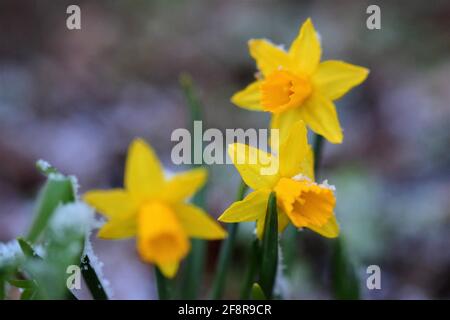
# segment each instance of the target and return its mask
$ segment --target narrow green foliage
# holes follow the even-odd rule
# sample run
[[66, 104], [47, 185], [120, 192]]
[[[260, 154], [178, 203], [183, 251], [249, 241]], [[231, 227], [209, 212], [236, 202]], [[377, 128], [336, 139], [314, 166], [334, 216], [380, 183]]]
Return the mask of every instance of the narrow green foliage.
[[[218, 262], [215, 275], [211, 297], [212, 299], [217, 300], [222, 298], [225, 288], [225, 282], [228, 269], [231, 257], [231, 254], [234, 247], [236, 236], [238, 229], [238, 223], [228, 224], [228, 236], [222, 243], [220, 250]], [[236, 201], [239, 201], [243, 199], [248, 188], [242, 179], [241, 183], [237, 194]]]
[[273, 191], [269, 196], [267, 211], [265, 219], [264, 232], [262, 242], [262, 257], [261, 261], [260, 284], [267, 298], [271, 299], [277, 271], [278, 261], [278, 230], [277, 207], [276, 195]]
[[15, 279], [11, 279], [7, 281], [9, 284], [15, 287], [23, 289], [32, 289], [36, 287], [36, 283], [32, 280]]
[[6, 280], [5, 282], [5, 277], [4, 275], [0, 273], [0, 300], [4, 300], [5, 298], [6, 293], [5, 290]]
[[267, 298], [263, 291], [261, 287], [258, 283], [253, 283], [252, 287], [251, 288], [251, 299], [254, 300], [267, 300]]
[[202, 109], [200, 101], [198, 98], [194, 88], [192, 79], [189, 74], [184, 73], [180, 75], [179, 80], [187, 104], [190, 109], [191, 119], [192, 122], [197, 120], [201, 120], [201, 109]]
[[248, 269], [245, 278], [243, 286], [241, 292], [241, 299], [245, 300], [250, 298], [252, 290], [252, 286], [254, 286], [254, 282], [258, 271], [261, 257], [260, 250], [260, 244], [258, 239], [255, 239], [252, 244], [249, 263]]
[[38, 160], [36, 163], [36, 167], [43, 175], [47, 176], [53, 173], [57, 174], [58, 173], [59, 173], [57, 169], [45, 161], [43, 160]]
[[33, 289], [25, 289], [22, 293], [20, 297], [20, 300], [30, 300], [34, 299], [36, 295], [36, 291]]
[[336, 239], [334, 243], [332, 269], [332, 282], [334, 295], [336, 299], [356, 300], [360, 298], [360, 291], [359, 284], [360, 282], [353, 266], [347, 254], [344, 241], [342, 237]]
[[165, 278], [157, 266], [154, 267], [157, 286], [158, 296], [160, 300], [167, 300], [171, 298], [170, 281], [169, 279]]
[[[359, 299], [360, 295], [359, 280], [353, 264], [346, 251], [346, 245], [341, 234], [334, 242], [333, 250], [332, 269], [332, 283], [334, 296], [338, 299]], [[316, 178], [318, 178], [320, 165], [324, 144], [324, 138], [316, 133], [314, 144], [314, 156], [315, 160], [314, 165], [314, 170]]]
[[17, 240], [22, 251], [26, 258], [36, 258], [41, 259], [28, 242], [24, 239], [20, 237], [18, 237]]
[[83, 258], [80, 266], [81, 268], [82, 275], [91, 293], [94, 300], [108, 300], [108, 297], [99, 278], [90, 263], [89, 257], [86, 254]]
[[[182, 299], [197, 299], [200, 291], [204, 269], [207, 244], [205, 240], [195, 239], [191, 239], [191, 250], [184, 264], [183, 279], [181, 286], [180, 295]], [[179, 78], [180, 85], [187, 105], [190, 111], [191, 127], [193, 126], [193, 122], [202, 120], [201, 112], [202, 108], [202, 104], [198, 98], [193, 83], [192, 78], [187, 74], [181, 74]], [[206, 189], [204, 186], [194, 197], [192, 201], [195, 204], [199, 207], [205, 208]], [[196, 150], [194, 146], [194, 141], [192, 141], [193, 159], [194, 159], [196, 153], [202, 154], [204, 150], [200, 149]]]
[[317, 180], [317, 178], [319, 174], [319, 171], [321, 162], [323, 146], [324, 146], [324, 140], [323, 136], [316, 134], [315, 133], [315, 138], [313, 147], [314, 153], [314, 172]]
[[26, 238], [29, 242], [34, 243], [45, 229], [53, 213], [58, 205], [67, 203], [75, 200], [73, 186], [70, 179], [59, 174], [56, 178], [49, 177], [41, 192], [38, 202], [37, 210], [35, 215], [35, 219]]
[[[75, 299], [72, 293], [65, 288], [53, 286], [48, 282], [62, 282], [65, 287], [66, 271], [67, 266], [73, 264], [80, 264], [83, 277], [94, 299], [104, 300], [108, 298], [106, 293], [95, 271], [90, 264], [89, 257], [85, 256], [82, 262], [80, 262], [82, 253], [84, 246], [84, 240], [85, 234], [78, 234], [72, 232], [66, 235], [65, 239], [55, 238], [53, 232], [46, 232], [47, 240], [49, 243], [47, 247], [48, 257], [45, 262], [37, 263], [32, 263], [28, 262], [26, 266], [29, 272], [35, 272], [35, 276], [42, 279], [39, 283], [44, 283], [39, 287], [46, 296], [45, 290], [49, 291], [51, 295], [56, 292], [61, 292], [54, 297], [64, 297], [68, 299]], [[36, 163], [36, 168], [47, 177], [47, 181], [42, 190], [40, 196], [38, 203], [38, 208], [34, 221], [27, 237], [27, 241], [35, 242], [46, 229], [56, 208], [60, 205], [75, 201], [77, 197], [76, 192], [74, 188], [72, 179], [60, 173], [56, 168], [41, 160]], [[18, 241], [26, 257], [38, 257], [29, 243], [20, 237]], [[49, 280], [53, 277], [59, 277], [59, 280]], [[47, 289], [40, 288], [47, 285]], [[67, 250], [69, 247], [76, 250]], [[46, 273], [44, 269], [48, 269]]]

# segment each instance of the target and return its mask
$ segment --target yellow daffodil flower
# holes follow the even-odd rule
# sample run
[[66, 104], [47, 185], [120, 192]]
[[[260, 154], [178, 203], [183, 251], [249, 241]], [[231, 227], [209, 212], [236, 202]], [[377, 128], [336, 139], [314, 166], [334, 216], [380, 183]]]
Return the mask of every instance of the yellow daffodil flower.
[[207, 239], [221, 239], [226, 237], [226, 233], [221, 226], [198, 207], [185, 203], [185, 199], [190, 197], [206, 182], [207, 172], [203, 169], [197, 169], [178, 174], [169, 180], [165, 179], [162, 167], [152, 148], [139, 138], [132, 142], [129, 149], [126, 163], [124, 189], [102, 190], [95, 190], [87, 192], [84, 196], [84, 200], [95, 208], [109, 220], [99, 231], [98, 236], [105, 239], [120, 239], [137, 236], [137, 250], [144, 261], [157, 265], [165, 276], [170, 278], [175, 275], [180, 262], [188, 253], [190, 249], [189, 237]]
[[[338, 236], [339, 228], [334, 213], [335, 202], [334, 187], [328, 185], [326, 181], [322, 184], [314, 183], [313, 162], [313, 153], [307, 141], [307, 131], [303, 122], [298, 120], [292, 127], [290, 132], [285, 141], [281, 144], [279, 155], [270, 154], [250, 146], [237, 143], [230, 144], [228, 150], [230, 157], [245, 183], [254, 190], [243, 200], [234, 203], [219, 217], [219, 221], [230, 223], [256, 221], [256, 228], [258, 239], [262, 236], [268, 199], [271, 192], [275, 191], [277, 199], [279, 233], [283, 231], [290, 221], [297, 228], [308, 228], [326, 237], [333, 238]], [[278, 161], [279, 169], [274, 175], [262, 175], [263, 169], [271, 161]], [[253, 158], [259, 161], [249, 161]]]
[[249, 41], [249, 47], [250, 55], [255, 59], [260, 72], [257, 76], [257, 80], [233, 96], [231, 100], [236, 105], [245, 109], [268, 112], [272, 113], [271, 127], [280, 129], [280, 142], [289, 134], [290, 127], [300, 119], [304, 121], [313, 131], [323, 136], [332, 143], [341, 143], [343, 139], [342, 131], [333, 101], [341, 97], [353, 87], [363, 82], [369, 73], [368, 69], [340, 61], [332, 60], [320, 62], [321, 54], [321, 46], [319, 38], [310, 19], [308, 19], [301, 28], [298, 36], [294, 41], [287, 52], [281, 48], [264, 39], [254, 39]]

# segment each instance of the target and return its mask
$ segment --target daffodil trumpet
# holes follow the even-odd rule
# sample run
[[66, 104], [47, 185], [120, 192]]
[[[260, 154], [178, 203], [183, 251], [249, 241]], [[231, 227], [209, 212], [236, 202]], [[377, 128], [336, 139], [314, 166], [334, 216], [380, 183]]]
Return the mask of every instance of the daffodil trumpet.
[[[262, 168], [267, 161], [255, 164], [234, 162], [234, 164], [246, 184], [254, 190], [245, 199], [234, 203], [219, 217], [219, 221], [230, 223], [256, 221], [256, 233], [258, 238], [262, 239], [267, 205], [270, 193], [275, 191], [277, 198], [278, 224], [279, 233], [283, 231], [290, 222], [297, 228], [307, 228], [325, 237], [332, 238], [338, 237], [339, 229], [334, 212], [336, 200], [333, 187], [326, 182], [319, 184], [314, 181], [313, 162], [313, 154], [310, 146], [307, 141], [307, 131], [303, 121], [298, 121], [292, 127], [290, 132], [285, 141], [281, 144], [278, 155], [268, 153], [247, 145], [231, 144], [228, 150], [231, 159], [247, 159], [249, 154], [254, 153], [263, 154], [263, 158], [269, 158], [273, 161], [279, 161], [279, 170], [273, 175], [261, 175]], [[236, 154], [244, 150], [245, 154]]]
[[162, 166], [152, 148], [141, 139], [136, 139], [131, 143], [128, 153], [125, 170], [124, 189], [102, 190], [95, 190], [87, 192], [84, 196], [84, 200], [109, 220], [99, 230], [98, 237], [105, 239], [122, 239], [137, 236], [137, 250], [142, 260], [156, 265], [164, 276], [168, 278], [173, 278], [177, 271], [181, 260], [186, 257], [191, 248], [189, 238], [196, 238], [212, 240], [225, 238], [227, 234], [221, 226], [211, 218], [200, 208], [185, 202], [206, 182], [207, 172], [203, 169], [196, 169], [181, 173], [167, 180], [164, 176]]
[[300, 29], [299, 34], [287, 51], [264, 39], [253, 39], [248, 42], [250, 54], [256, 61], [259, 72], [256, 76], [256, 80], [245, 88], [232, 96], [231, 101], [239, 107], [251, 110], [268, 112], [272, 114], [271, 127], [280, 129], [280, 137], [282, 141], [288, 135], [292, 126], [301, 118], [311, 130], [323, 136], [332, 143], [341, 143], [344, 138], [334, 102], [340, 98], [352, 88], [365, 80], [369, 72], [366, 68], [335, 60], [320, 61], [322, 52], [320, 38], [313, 25], [311, 19], [307, 19]]

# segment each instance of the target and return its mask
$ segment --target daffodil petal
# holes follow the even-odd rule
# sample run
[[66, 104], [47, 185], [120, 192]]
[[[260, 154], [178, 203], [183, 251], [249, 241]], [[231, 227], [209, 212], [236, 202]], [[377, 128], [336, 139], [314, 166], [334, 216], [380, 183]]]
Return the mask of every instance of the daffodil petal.
[[205, 183], [207, 178], [207, 170], [202, 168], [198, 168], [175, 175], [172, 179], [167, 182], [162, 190], [161, 197], [168, 201], [175, 202], [179, 202], [184, 200], [189, 197], [193, 196]]
[[111, 219], [126, 216], [137, 210], [137, 206], [129, 194], [129, 193], [122, 189], [113, 189], [111, 190], [93, 190], [88, 192], [83, 195], [83, 200], [87, 203], [93, 207], [101, 214]]
[[321, 227], [309, 226], [306, 227], [316, 232], [325, 237], [330, 238], [335, 238], [339, 236], [339, 226], [335, 216], [334, 214], [328, 221], [326, 224]]
[[316, 88], [320, 91], [321, 94], [332, 100], [338, 99], [346, 93], [352, 88], [363, 82], [368, 77], [369, 70], [366, 68], [339, 61], [330, 60], [320, 63], [317, 70], [314, 74], [312, 78]]
[[112, 219], [104, 224], [100, 229], [97, 235], [99, 238], [112, 240], [129, 238], [135, 236], [137, 231], [136, 219]]
[[250, 54], [255, 60], [257, 64], [258, 68], [264, 76], [268, 76], [272, 72], [281, 68], [288, 69], [292, 69], [292, 61], [287, 52], [273, 44], [267, 40], [263, 39], [253, 39], [249, 41], [249, 48]]
[[227, 232], [213, 219], [205, 212], [200, 208], [193, 205], [187, 204], [178, 204], [174, 205], [174, 209], [179, 220], [184, 230], [188, 236], [195, 238], [206, 239], [210, 240], [221, 239], [225, 238], [227, 236]]
[[278, 158], [262, 150], [260, 150], [254, 147], [239, 143], [233, 143], [228, 146], [228, 153], [232, 161], [245, 183], [250, 187], [255, 190], [263, 188], [269, 188], [275, 184], [279, 176], [279, 165]]
[[319, 64], [321, 55], [321, 47], [319, 38], [317, 33], [312, 23], [311, 19], [308, 18], [302, 26], [297, 37], [293, 42], [289, 50], [289, 54], [295, 62], [297, 70], [301, 73], [307, 75], [311, 75], [316, 69]]
[[179, 262], [172, 262], [170, 263], [163, 263], [157, 264], [158, 267], [163, 275], [167, 278], [172, 279], [176, 274], [178, 270], [179, 266]]
[[307, 136], [307, 130], [303, 121], [299, 121], [293, 124], [287, 138], [280, 147], [280, 172], [283, 177], [292, 177], [299, 174], [307, 175], [311, 179], [309, 167], [307, 172], [303, 172], [310, 160], [310, 158], [311, 149], [308, 143]]
[[253, 192], [247, 195], [243, 200], [235, 202], [217, 219], [220, 221], [230, 223], [254, 221], [265, 215], [268, 200], [270, 193], [270, 189], [262, 189]]
[[343, 137], [342, 129], [341, 128], [334, 103], [329, 99], [319, 94], [314, 94], [299, 109], [301, 113], [301, 117], [308, 126], [315, 132], [325, 137], [329, 142], [337, 144], [342, 143]]
[[242, 90], [234, 94], [231, 99], [231, 102], [239, 107], [250, 110], [257, 111], [261, 111], [263, 110], [262, 106], [260, 102], [261, 100], [261, 94], [260, 89], [261, 81], [255, 81]]
[[291, 129], [294, 124], [302, 119], [301, 116], [300, 108], [291, 109], [279, 114], [274, 114], [271, 119], [271, 129], [279, 129], [279, 142], [278, 146], [271, 144], [272, 149], [276, 149], [280, 147], [288, 137]]
[[125, 188], [129, 191], [132, 196], [141, 199], [146, 197], [159, 191], [163, 185], [164, 177], [162, 167], [153, 149], [143, 139], [135, 139], [131, 144], [129, 148], [126, 164], [125, 175]]

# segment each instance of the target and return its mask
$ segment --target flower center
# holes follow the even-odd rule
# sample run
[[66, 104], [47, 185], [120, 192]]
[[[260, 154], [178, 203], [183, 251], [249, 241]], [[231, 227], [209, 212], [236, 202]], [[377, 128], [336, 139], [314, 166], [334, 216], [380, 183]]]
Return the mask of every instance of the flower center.
[[301, 105], [310, 95], [312, 91], [312, 87], [310, 81], [306, 78], [295, 75], [290, 72], [282, 70], [276, 70], [267, 77], [265, 79], [261, 85], [261, 103], [264, 109], [273, 113], [279, 113], [291, 108], [295, 108]]
[[315, 183], [306, 179], [298, 181], [293, 179], [285, 178], [281, 178], [275, 187], [275, 191], [277, 195], [278, 204], [285, 212], [296, 227], [304, 227], [311, 226], [320, 227], [326, 224], [333, 214], [336, 200], [333, 192], [330, 188]]
[[157, 263], [161, 264], [177, 262], [186, 256], [190, 248], [188, 239], [175, 213], [170, 207], [158, 202], [152, 202], [145, 205], [139, 210], [138, 221], [138, 250], [142, 258], [146, 261], [152, 263]]

